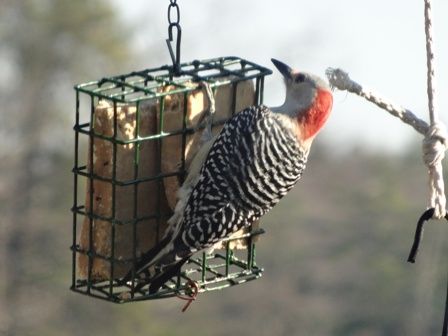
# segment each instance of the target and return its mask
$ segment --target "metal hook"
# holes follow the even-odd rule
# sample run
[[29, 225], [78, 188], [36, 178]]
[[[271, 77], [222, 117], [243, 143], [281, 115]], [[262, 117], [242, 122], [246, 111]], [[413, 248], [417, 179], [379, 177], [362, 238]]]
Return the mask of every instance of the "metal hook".
[[[421, 216], [418, 221], [414, 241], [408, 258], [408, 262], [415, 263], [416, 258], [421, 240], [423, 235], [423, 227], [426, 221], [427, 221], [433, 217], [435, 210], [434, 208], [430, 208], [425, 211]], [[444, 319], [443, 323], [442, 336], [448, 336], [448, 288], [447, 291], [445, 305]], [[448, 222], [448, 211], [444, 217]]]
[[[434, 208], [430, 208], [425, 211], [421, 216], [418, 221], [416, 230], [413, 244], [407, 261], [411, 263], [415, 263], [420, 243], [422, 239], [423, 233], [423, 227], [426, 221], [427, 221], [433, 217], [435, 209]], [[448, 220], [448, 213], [445, 214], [445, 219]]]
[[[169, 26], [168, 30], [168, 34], [169, 38], [166, 41], [169, 50], [173, 65], [173, 73], [177, 76], [181, 75], [180, 74], [180, 58], [181, 36], [181, 28], [179, 24], [177, 23], [171, 23]], [[173, 30], [174, 26], [177, 30], [176, 49], [176, 54], [174, 54], [173, 49], [171, 45], [171, 43], [173, 40]]]

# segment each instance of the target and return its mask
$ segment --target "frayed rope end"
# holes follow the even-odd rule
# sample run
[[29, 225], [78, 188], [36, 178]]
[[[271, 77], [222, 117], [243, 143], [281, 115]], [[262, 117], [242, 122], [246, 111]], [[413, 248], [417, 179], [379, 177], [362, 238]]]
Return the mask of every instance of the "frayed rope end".
[[345, 90], [353, 92], [356, 86], [361, 87], [357, 83], [351, 80], [347, 72], [339, 68], [334, 68], [328, 67], [325, 73], [329, 81], [330, 87], [333, 89]]

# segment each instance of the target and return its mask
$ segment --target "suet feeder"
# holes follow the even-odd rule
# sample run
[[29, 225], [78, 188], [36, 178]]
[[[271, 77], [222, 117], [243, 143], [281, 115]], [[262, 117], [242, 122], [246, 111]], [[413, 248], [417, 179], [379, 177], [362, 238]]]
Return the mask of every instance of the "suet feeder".
[[135, 280], [124, 284], [120, 279], [129, 271], [134, 271], [139, 257], [162, 238], [176, 202], [176, 193], [187, 173], [189, 164], [199, 149], [199, 140], [203, 130], [199, 121], [208, 106], [200, 82], [207, 82], [213, 91], [216, 107], [213, 123], [213, 133], [217, 133], [228, 118], [248, 106], [263, 103], [264, 78], [272, 72], [252, 62], [236, 57], [222, 57], [212, 59], [160, 67], [102, 79], [76, 86], [76, 106], [74, 158], [74, 184], [72, 266], [72, 291], [118, 303], [190, 294], [192, 282], [199, 292], [215, 290], [243, 283], [260, 277], [263, 270], [255, 262], [255, 236], [263, 232], [256, 225], [244, 232], [240, 232], [219, 245], [212, 254], [200, 253], [192, 257], [182, 270], [156, 293], [149, 295], [145, 287], [134, 292]]

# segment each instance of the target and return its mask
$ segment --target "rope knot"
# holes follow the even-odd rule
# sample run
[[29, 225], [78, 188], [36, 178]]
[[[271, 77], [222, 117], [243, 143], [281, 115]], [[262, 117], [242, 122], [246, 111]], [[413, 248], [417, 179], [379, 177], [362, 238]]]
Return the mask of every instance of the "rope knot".
[[440, 123], [436, 123], [429, 127], [426, 133], [422, 143], [423, 149], [423, 159], [425, 163], [428, 167], [434, 166], [443, 160], [445, 153], [447, 141], [447, 131], [444, 125]]
[[446, 213], [446, 201], [444, 189], [442, 161], [445, 156], [447, 141], [447, 132], [445, 126], [441, 123], [435, 123], [429, 127], [422, 142], [423, 156], [423, 161], [428, 168], [429, 176], [429, 185], [430, 191], [428, 208], [435, 208], [433, 218], [442, 219]]

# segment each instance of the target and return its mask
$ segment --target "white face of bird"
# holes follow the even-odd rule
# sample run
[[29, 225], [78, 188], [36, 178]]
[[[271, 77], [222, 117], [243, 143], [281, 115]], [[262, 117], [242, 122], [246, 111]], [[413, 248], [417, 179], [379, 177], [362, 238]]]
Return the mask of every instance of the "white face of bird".
[[297, 110], [304, 110], [309, 108], [314, 101], [317, 94], [317, 90], [320, 88], [330, 90], [327, 84], [320, 78], [312, 74], [305, 72], [301, 72], [293, 69], [284, 63], [272, 58], [272, 62], [283, 76], [286, 87], [286, 94], [284, 107], [288, 107], [288, 111], [291, 107], [293, 113], [297, 113]]
[[327, 83], [319, 77], [309, 73], [297, 71], [280, 61], [273, 59], [271, 60], [284, 78], [286, 87], [286, 92], [285, 103], [277, 110], [293, 118], [297, 118], [301, 127], [302, 141], [314, 137], [324, 124], [328, 117], [332, 106], [332, 96], [331, 91]]

